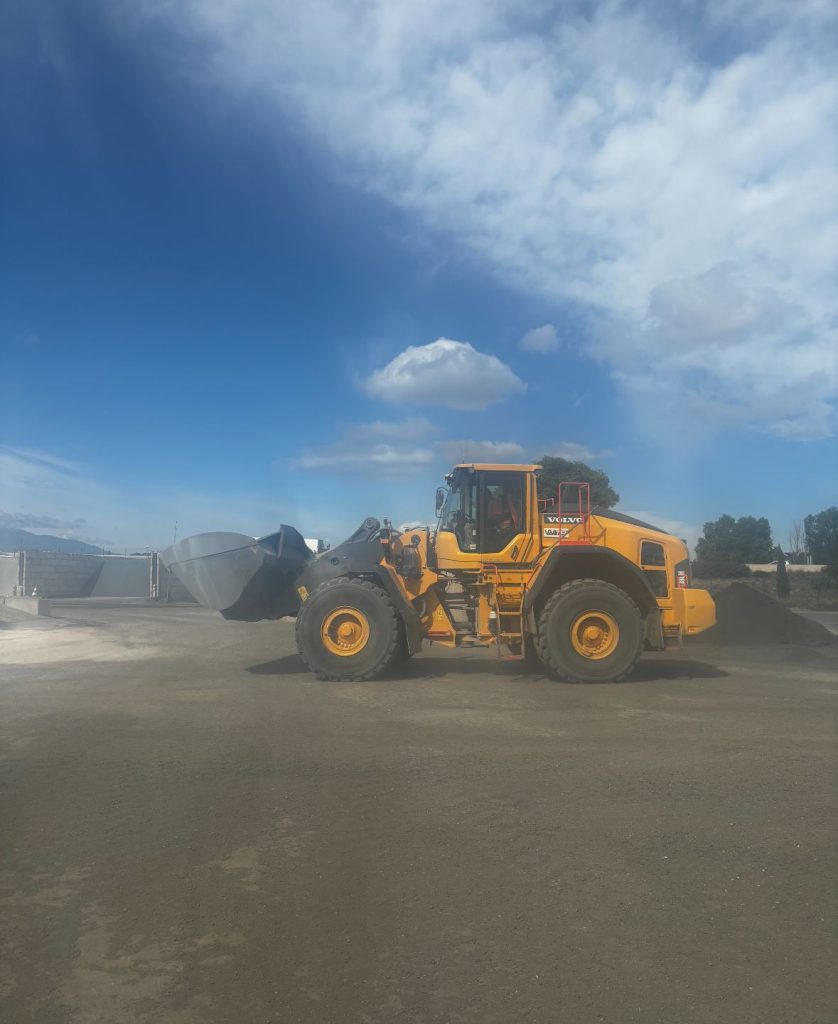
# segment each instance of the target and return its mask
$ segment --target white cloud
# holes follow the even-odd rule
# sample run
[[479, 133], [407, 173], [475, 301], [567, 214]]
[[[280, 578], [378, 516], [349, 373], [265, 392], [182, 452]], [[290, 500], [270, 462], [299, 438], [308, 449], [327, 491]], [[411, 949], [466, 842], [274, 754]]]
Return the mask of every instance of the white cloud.
[[347, 424], [344, 428], [345, 437], [357, 442], [379, 441], [390, 442], [423, 439], [434, 433], [436, 428], [429, 420], [423, 417], [411, 417], [400, 421], [386, 421], [380, 420], [363, 423]]
[[549, 446], [544, 454], [574, 462], [593, 462], [610, 456], [614, 453], [609, 450], [594, 450], [587, 446], [575, 442], [565, 441], [553, 446]]
[[425, 467], [447, 468], [460, 462], [535, 463], [544, 453], [571, 461], [594, 462], [614, 455], [612, 450], [597, 450], [585, 445], [569, 441], [539, 447], [537, 451], [513, 440], [433, 439], [436, 427], [425, 419], [411, 419], [394, 422], [382, 421], [345, 425], [337, 439], [330, 444], [305, 451], [290, 462], [294, 468], [335, 472], [379, 474], [389, 476], [409, 475]]
[[546, 324], [529, 330], [521, 339], [518, 346], [523, 350], [547, 354], [556, 351], [558, 347], [558, 339], [556, 328], [551, 324]]
[[495, 356], [479, 352], [469, 343], [440, 338], [424, 346], [409, 346], [385, 366], [371, 374], [364, 384], [366, 391], [375, 397], [394, 403], [443, 405], [462, 411], [476, 411], [525, 391], [527, 386], [508, 366]]
[[445, 468], [462, 461], [519, 463], [529, 461], [525, 448], [517, 442], [467, 439], [432, 440], [437, 428], [427, 420], [419, 418], [393, 422], [383, 421], [344, 425], [340, 435], [333, 443], [305, 451], [291, 463], [294, 468], [334, 472], [361, 473], [394, 477], [411, 475], [426, 467]]
[[437, 452], [451, 463], [468, 462], [525, 463], [530, 461], [523, 446], [515, 442], [505, 441], [480, 441], [464, 439], [438, 442], [435, 446]]
[[283, 5], [264, 0], [185, 0], [176, 6], [147, 0], [147, 11], [170, 18], [197, 43], [191, 63], [265, 119], [292, 117], [338, 158], [341, 174], [403, 208], [511, 282], [558, 306], [571, 302], [587, 317], [590, 352], [612, 371], [642, 411], [647, 407], [636, 382], [653, 374], [658, 393], [719, 412], [718, 417], [788, 436], [819, 437], [833, 432], [838, 379], [834, 281], [838, 251], [838, 195], [834, 7], [826, 2], [731, 1], [711, 5], [624, 3], [546, 5], [505, 0], [346, 3], [342, 0]]
[[405, 448], [385, 443], [377, 443], [357, 449], [353, 449], [344, 444], [307, 452], [294, 461], [295, 466], [302, 469], [326, 470], [341, 472], [356, 472], [361, 469], [370, 472], [383, 471], [389, 474], [410, 474], [416, 471], [417, 467], [431, 463], [433, 459], [431, 452], [424, 448]]
[[0, 526], [19, 528], [29, 531], [36, 530], [43, 530], [58, 531], [61, 536], [70, 536], [85, 528], [87, 524], [85, 519], [77, 519], [69, 521], [59, 520], [54, 517], [20, 512], [14, 513], [0, 508]]
[[427, 442], [437, 428], [428, 420], [419, 416], [398, 421], [382, 421], [344, 424], [337, 440], [330, 444], [306, 450], [298, 457], [291, 460], [291, 466], [298, 469], [391, 476], [409, 475], [416, 472], [418, 467], [426, 466], [435, 461], [433, 447]]
[[4, 445], [0, 445], [0, 456], [5, 458], [4, 468], [9, 472], [11, 479], [17, 479], [21, 476], [26, 477], [44, 475], [48, 469], [69, 473], [77, 473], [83, 470], [82, 464], [77, 461], [67, 459], [45, 451], [23, 447]]

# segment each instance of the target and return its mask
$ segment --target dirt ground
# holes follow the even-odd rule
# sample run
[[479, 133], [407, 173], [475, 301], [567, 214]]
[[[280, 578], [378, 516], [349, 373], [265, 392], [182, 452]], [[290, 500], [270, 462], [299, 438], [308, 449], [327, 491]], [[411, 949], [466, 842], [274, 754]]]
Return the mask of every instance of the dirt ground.
[[0, 620], [0, 769], [2, 776], [0, 875], [0, 1019], [17, 1024], [310, 1022], [314, 1024], [538, 1024], [610, 1022], [812, 1024], [838, 1020], [835, 871], [838, 648], [696, 648], [646, 658], [631, 682], [596, 686], [561, 685], [482, 652], [453, 655], [431, 646], [397, 678], [364, 684], [322, 683], [302, 672], [289, 623], [232, 624], [195, 607], [94, 606], [58, 606], [55, 618]]

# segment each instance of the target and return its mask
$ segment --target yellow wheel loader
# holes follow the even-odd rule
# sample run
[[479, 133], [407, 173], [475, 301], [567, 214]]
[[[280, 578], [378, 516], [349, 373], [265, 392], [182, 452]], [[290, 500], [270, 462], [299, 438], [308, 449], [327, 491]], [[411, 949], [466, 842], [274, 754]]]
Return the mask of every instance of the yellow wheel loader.
[[684, 637], [696, 634], [715, 624], [715, 606], [707, 591], [690, 588], [690, 567], [685, 542], [653, 526], [611, 510], [591, 508], [588, 483], [561, 483], [554, 498], [538, 498], [537, 465], [474, 464], [457, 465], [437, 492], [437, 526], [399, 531], [370, 517], [341, 545], [314, 556], [297, 530], [287, 526], [259, 541], [236, 534], [201, 534], [181, 541], [159, 556], [201, 604], [219, 610], [227, 618], [247, 621], [296, 615], [296, 641], [303, 660], [320, 679], [369, 680], [419, 651], [424, 639], [454, 648], [495, 645], [556, 677], [577, 682], [615, 682], [628, 675], [643, 651], [680, 647]]

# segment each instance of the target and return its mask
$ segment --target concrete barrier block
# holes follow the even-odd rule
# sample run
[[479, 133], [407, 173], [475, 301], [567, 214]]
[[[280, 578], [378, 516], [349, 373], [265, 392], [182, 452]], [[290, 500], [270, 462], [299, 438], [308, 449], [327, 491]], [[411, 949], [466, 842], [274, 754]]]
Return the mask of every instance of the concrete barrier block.
[[50, 602], [45, 599], [37, 597], [19, 597], [7, 596], [0, 599], [6, 607], [23, 612], [30, 615], [36, 616], [49, 617], [51, 614]]

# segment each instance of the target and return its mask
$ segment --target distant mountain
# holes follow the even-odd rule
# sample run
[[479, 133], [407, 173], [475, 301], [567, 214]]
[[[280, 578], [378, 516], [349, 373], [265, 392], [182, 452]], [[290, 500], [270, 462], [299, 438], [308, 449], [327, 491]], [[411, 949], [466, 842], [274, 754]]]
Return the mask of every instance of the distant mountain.
[[23, 550], [43, 550], [69, 553], [100, 554], [104, 553], [101, 548], [73, 539], [68, 539], [46, 534], [34, 534], [22, 529], [13, 527], [0, 527], [0, 551], [11, 552]]

